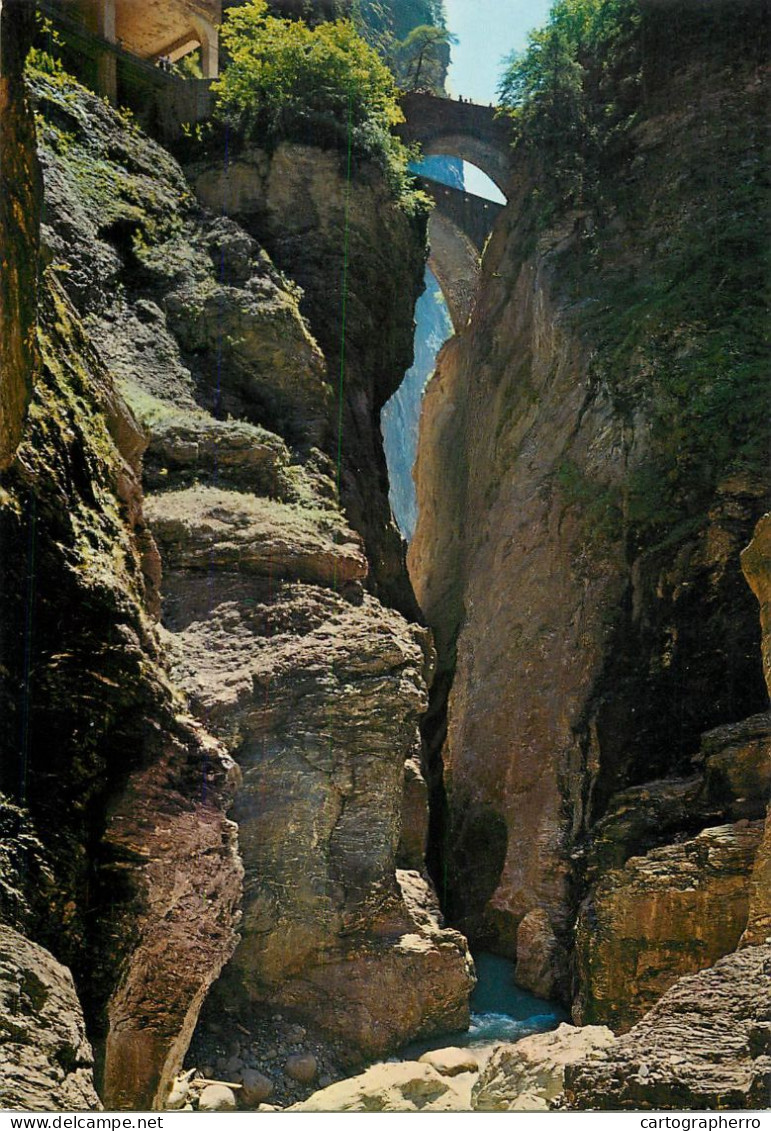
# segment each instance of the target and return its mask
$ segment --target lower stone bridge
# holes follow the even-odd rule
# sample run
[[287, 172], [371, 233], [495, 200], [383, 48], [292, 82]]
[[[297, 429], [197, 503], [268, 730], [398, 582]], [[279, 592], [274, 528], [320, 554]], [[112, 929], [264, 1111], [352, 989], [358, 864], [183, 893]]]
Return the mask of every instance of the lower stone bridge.
[[455, 187], [446, 185], [432, 178], [421, 176], [417, 178], [419, 188], [434, 200], [435, 208], [455, 224], [458, 229], [469, 239], [476, 249], [477, 253], [481, 255], [495, 220], [505, 205], [476, 195]]
[[429, 222], [429, 265], [441, 287], [456, 332], [465, 326], [471, 314], [476, 293], [482, 252], [497, 217], [505, 206], [426, 177], [418, 177], [418, 186], [434, 200], [435, 207]]

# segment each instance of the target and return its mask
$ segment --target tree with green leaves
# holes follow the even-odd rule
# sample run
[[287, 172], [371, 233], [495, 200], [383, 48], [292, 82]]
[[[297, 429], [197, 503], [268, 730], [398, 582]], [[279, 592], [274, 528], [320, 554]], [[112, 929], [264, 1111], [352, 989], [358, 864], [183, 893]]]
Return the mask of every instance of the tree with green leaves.
[[408, 153], [391, 129], [403, 119], [393, 76], [375, 50], [358, 35], [351, 20], [341, 19], [310, 26], [304, 21], [271, 16], [266, 0], [251, 0], [245, 5], [229, 10], [220, 35], [230, 60], [214, 85], [218, 117], [248, 137], [270, 144], [284, 137], [346, 149], [350, 143], [353, 153], [379, 159], [396, 185], [403, 184]]
[[392, 51], [393, 69], [400, 87], [406, 90], [414, 90], [426, 88], [437, 92], [443, 90], [445, 73], [449, 59], [449, 46], [458, 42], [456, 37], [445, 28], [427, 25], [419, 25], [411, 30], [404, 39], [394, 44]]
[[587, 172], [595, 170], [604, 150], [614, 139], [620, 126], [629, 124], [636, 108], [636, 76], [640, 68], [633, 55], [640, 43], [636, 34], [641, 14], [636, 0], [556, 0], [546, 27], [531, 33], [526, 51], [510, 56], [498, 90], [500, 103], [508, 112], [514, 124], [515, 145], [538, 151], [549, 163], [559, 204], [576, 203], [587, 188]]

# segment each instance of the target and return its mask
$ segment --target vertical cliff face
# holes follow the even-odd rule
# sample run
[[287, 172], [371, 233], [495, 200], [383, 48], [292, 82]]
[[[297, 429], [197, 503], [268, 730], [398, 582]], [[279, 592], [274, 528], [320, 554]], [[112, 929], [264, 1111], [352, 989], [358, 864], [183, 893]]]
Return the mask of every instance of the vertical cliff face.
[[[593, 953], [590, 939], [610, 928], [617, 933], [616, 962], [599, 972], [588, 971], [583, 983], [613, 1007], [630, 1006], [629, 988], [608, 986], [608, 975], [642, 982], [653, 1007], [625, 1034], [592, 1059], [569, 1067], [566, 1076], [566, 1097], [574, 1109], [653, 1109], [674, 1104], [700, 1110], [725, 1105], [753, 1109], [768, 1102], [769, 1072], [766, 1020], [769, 1007], [771, 900], [771, 821], [767, 815], [764, 828], [759, 821], [706, 830], [694, 839], [629, 861], [626, 877], [611, 871], [603, 883], [628, 900], [627, 914], [611, 924], [585, 917], [580, 948], [584, 957]], [[735, 727], [721, 729], [705, 740], [707, 797], [699, 792], [699, 780], [669, 784], [660, 792], [656, 821], [671, 819], [674, 800], [678, 791], [691, 816], [708, 797], [711, 777], [715, 803], [731, 795], [738, 812], [751, 805], [756, 816], [768, 796], [771, 767], [768, 716], [759, 716]], [[768, 544], [771, 516], [763, 516], [741, 558], [743, 571], [760, 605], [764, 662], [769, 652], [768, 598], [771, 564]], [[747, 923], [738, 950], [705, 969], [711, 944], [714, 954], [731, 949], [733, 940], [716, 936], [728, 927], [734, 938], [742, 923]], [[633, 819], [647, 807], [629, 793], [624, 807]], [[646, 961], [635, 968], [628, 955], [637, 946]], [[647, 918], [648, 939], [640, 939], [640, 909]], [[639, 880], [649, 872], [637, 891], [628, 881], [632, 870]], [[701, 972], [677, 978], [687, 964]], [[656, 980], [666, 992], [653, 1004]], [[635, 926], [631, 938], [624, 938], [625, 920]], [[679, 939], [673, 938], [678, 924], [686, 928]], [[695, 900], [701, 905], [696, 912], [684, 905]], [[594, 952], [609, 951], [600, 939]], [[604, 912], [612, 900], [598, 900]], [[669, 930], [669, 940], [662, 938], [662, 927]], [[762, 775], [752, 781], [751, 768]]]
[[[236, 769], [223, 750], [181, 715], [161, 658], [151, 610], [157, 605], [158, 557], [143, 520], [138, 468], [145, 441], [61, 287], [49, 271], [36, 297], [38, 227], [34, 133], [20, 86], [25, 38], [10, 20], [16, 5], [3, 5], [3, 60], [15, 50], [17, 67], [4, 72], [2, 170], [10, 179], [3, 192], [3, 312], [3, 390], [35, 389], [25, 418], [18, 397], [7, 423], [0, 505], [3, 736], [0, 756], [4, 844], [0, 872], [3, 920], [22, 929], [71, 967], [98, 1057], [98, 1074], [110, 1103], [149, 1107], [165, 1078], [178, 1069], [202, 999], [234, 945], [240, 877], [233, 827], [225, 816]], [[10, 934], [6, 978], [25, 989], [20, 1000], [2, 1005], [25, 1015], [3, 1053], [12, 1102], [45, 1107], [100, 1106], [91, 1084], [92, 1057], [70, 975], [45, 951]], [[158, 983], [169, 985], [162, 1007], [152, 1006]], [[198, 798], [197, 781], [208, 781], [208, 798]], [[198, 852], [207, 854], [204, 868], [190, 863]]]
[[[616, 866], [668, 840], [715, 826], [705, 837], [725, 846], [727, 877], [735, 872], [736, 913], [721, 941], [695, 961], [701, 967], [735, 945], [747, 921], [747, 881], [759, 835], [733, 829], [721, 839], [719, 825], [733, 814], [731, 792], [689, 809], [682, 791], [703, 789], [696, 758], [702, 732], [765, 709], [757, 616], [738, 558], [768, 500], [759, 453], [765, 444], [761, 419], [740, 419], [720, 408], [721, 388], [741, 379], [720, 354], [726, 334], [745, 352], [747, 385], [731, 394], [744, 404], [763, 394], [756, 366], [758, 314], [731, 330], [733, 302], [720, 306], [720, 281], [754, 304], [759, 247], [749, 233], [760, 212], [757, 181], [736, 171], [758, 169], [759, 73], [747, 45], [725, 40], [714, 54], [684, 20], [690, 54], [643, 76], [644, 105], [614, 167], [602, 170], [602, 196], [591, 205], [547, 225], [538, 192], [538, 169], [521, 166], [486, 253], [475, 317], [467, 331], [447, 344], [425, 397], [417, 471], [420, 518], [409, 558], [416, 595], [438, 641], [440, 677], [449, 690], [442, 752], [446, 811], [441, 833], [447, 909], [473, 935], [518, 958], [522, 983], [568, 996], [572, 932], [578, 900], [607, 867], [586, 854], [602, 815], [625, 812], [619, 791], [639, 785], [633, 803], [655, 818], [618, 832]], [[596, 928], [609, 904], [603, 897], [585, 909], [585, 928], [600, 949], [619, 932]], [[751, 819], [763, 816], [763, 773], [754, 775]], [[627, 1024], [635, 1014], [634, 988], [615, 994]], [[699, 844], [685, 850], [686, 870], [710, 866]], [[701, 913], [682, 907], [663, 919], [694, 925]], [[706, 232], [725, 257], [693, 251]], [[762, 722], [752, 758], [763, 761], [767, 730]], [[704, 194], [700, 169], [712, 168], [711, 190]], [[641, 782], [682, 778], [679, 789]], [[632, 966], [631, 986], [653, 953]], [[435, 739], [442, 741], [445, 723], [439, 707]], [[627, 937], [645, 937], [641, 919]], [[715, 891], [709, 915], [725, 900]]]
[[0, 226], [2, 234], [0, 284], [0, 371], [3, 377], [0, 387], [0, 468], [7, 466], [20, 440], [24, 413], [30, 396], [35, 359], [35, 322], [37, 289], [38, 239], [41, 184], [35, 148], [34, 124], [21, 77], [26, 53], [33, 31], [34, 13], [30, 6], [10, 0], [0, 11]]
[[619, 423], [614, 429], [611, 408], [601, 397], [589, 415], [586, 388], [578, 377], [585, 359], [580, 341], [570, 334], [551, 292], [563, 233], [543, 242], [536, 262], [512, 262], [513, 240], [505, 225], [496, 230], [484, 261], [489, 281], [469, 332], [446, 346], [426, 397], [417, 471], [420, 517], [409, 560], [417, 598], [436, 633], [441, 656], [450, 668], [457, 652], [443, 757], [449, 812], [447, 846], [456, 880], [453, 910], [475, 935], [490, 933], [500, 947], [514, 955], [518, 923], [536, 906], [547, 910], [555, 927], [565, 927], [569, 913], [568, 842], [581, 827], [589, 782], [585, 769], [588, 754], [575, 728], [602, 668], [609, 610], [617, 606], [623, 589], [621, 548], [602, 536], [592, 546], [588, 521], [565, 497], [558, 478], [563, 466], [594, 463], [606, 491], [622, 479], [624, 462]]
[[[161, 610], [163, 644], [175, 684], [186, 693], [193, 713], [236, 757], [242, 776], [233, 811], [245, 873], [240, 945], [216, 989], [213, 1013], [225, 1009], [244, 1027], [280, 1008], [288, 1011], [322, 1040], [338, 1042], [337, 1063], [389, 1051], [413, 1036], [466, 1024], [472, 972], [464, 939], [406, 900], [396, 874], [406, 762], [414, 763], [433, 656], [428, 634], [363, 590], [371, 570], [352, 506], [345, 514], [337, 501], [334, 464], [326, 453], [336, 416], [327, 360], [301, 307], [302, 294], [244, 227], [200, 208], [172, 157], [85, 91], [40, 78], [35, 86], [43, 127], [48, 243], [64, 284], [84, 317], [94, 348], [139, 422], [134, 444], [143, 453], [144, 500], [132, 512], [147, 549], [143, 563], [151, 600]], [[271, 233], [279, 241], [281, 215], [295, 256], [306, 224], [318, 225], [319, 246], [308, 253], [318, 273], [342, 230], [346, 186], [330, 155], [286, 146], [273, 159], [286, 167], [250, 189], [273, 208]], [[373, 170], [362, 186], [350, 185], [351, 318], [381, 277], [415, 295], [414, 267], [422, 261], [421, 231], [388, 200]], [[377, 510], [377, 434], [366, 431], [385, 383], [407, 349], [404, 329], [384, 318], [369, 342], [351, 329], [348, 403], [357, 431], [351, 442]], [[168, 1001], [167, 970], [144, 966], [143, 978], [124, 978], [109, 1004], [108, 1060], [123, 1071], [107, 1078], [110, 1096], [127, 1103], [141, 1063], [158, 1063], [157, 1049], [131, 1026], [141, 994]], [[149, 762], [128, 790], [133, 803], [152, 807], [160, 766]], [[327, 332], [339, 314], [336, 290], [325, 308], [322, 277], [312, 276], [315, 315]], [[124, 808], [118, 806], [108, 835], [115, 851], [137, 852]], [[203, 992], [175, 1046], [183, 1055]], [[212, 914], [222, 915], [227, 890], [211, 895]], [[206, 780], [204, 802], [217, 803], [217, 782]], [[379, 209], [383, 225], [377, 246], [371, 234]], [[407, 279], [388, 270], [405, 256]], [[161, 945], [161, 935], [150, 932], [148, 949]], [[116, 921], [127, 933], [137, 928], [122, 916]], [[187, 851], [184, 820], [177, 851]], [[397, 318], [408, 301], [400, 293]]]
[[[765, 514], [758, 524], [752, 540], [742, 554], [742, 570], [759, 603], [762, 634], [762, 649], [764, 672], [768, 691], [771, 696], [771, 515]], [[771, 934], [771, 801], [766, 818], [763, 839], [756, 856], [750, 884], [748, 922], [742, 941], [743, 946], [767, 942]], [[767, 762], [770, 754], [768, 747], [765, 752]]]
[[[98, 1110], [101, 1106], [93, 1085], [93, 1053], [86, 1036], [82, 1007], [69, 972], [52, 955], [14, 927], [33, 934], [41, 928], [56, 888], [50, 859], [27, 810], [0, 792], [0, 922], [0, 1028], [5, 1032], [0, 1061], [0, 1103], [7, 1109], [59, 1110], [72, 1108]], [[22, 80], [23, 63], [33, 32], [33, 9], [11, 1], [0, 8], [0, 243], [2, 258], [0, 277], [0, 467], [4, 471], [14, 458], [24, 432], [24, 418], [38, 368], [36, 332], [40, 178], [33, 121]], [[4, 626], [0, 639], [3, 657], [4, 709], [14, 702], [4, 681], [21, 674], [8, 665], [9, 626]], [[23, 761], [10, 752], [15, 771], [1, 787], [18, 800], [25, 800], [19, 787], [24, 775]], [[11, 546], [3, 541], [4, 583]], [[12, 501], [3, 489], [3, 507]], [[14, 714], [4, 714], [7, 730]]]
[[309, 322], [328, 362], [330, 382], [340, 395], [339, 417], [331, 421], [324, 447], [339, 462], [341, 500], [354, 527], [362, 533], [371, 568], [370, 585], [375, 595], [411, 617], [416, 611], [404, 566], [402, 543], [388, 504], [388, 479], [379, 428], [380, 410], [399, 384], [412, 361], [415, 302], [423, 286], [425, 215], [411, 214], [393, 199], [378, 168], [358, 162], [352, 181], [346, 182], [345, 154], [282, 143], [271, 156], [261, 151], [244, 151], [224, 164], [192, 167], [188, 172], [200, 198], [213, 209], [224, 210], [264, 245], [277, 265], [302, 287], [301, 309]]
[[[235, 768], [222, 749], [181, 716], [160, 657], [156, 631], [147, 610], [145, 572], [157, 583], [152, 547], [143, 522], [136, 459], [144, 441], [57, 283], [49, 281], [40, 323], [41, 369], [22, 442], [5, 476], [0, 530], [3, 544], [4, 706], [3, 790], [27, 809], [48, 861], [53, 882], [32, 896], [35, 935], [72, 967], [99, 1050], [107, 1102], [120, 1106], [151, 1105], [161, 1083], [178, 1069], [203, 995], [234, 947], [240, 879], [234, 829], [223, 813], [232, 793]], [[170, 988], [160, 1010], [153, 1003], [158, 983]], [[206, 853], [206, 867], [190, 864], [198, 852]], [[208, 782], [205, 800], [199, 798], [198, 782]]]
[[[233, 949], [240, 874], [232, 825], [224, 818], [235, 770], [222, 749], [181, 718], [161, 662], [155, 629], [147, 612], [143, 571], [149, 555], [134, 458], [140, 447], [136, 427], [101, 366], [64, 294], [51, 282], [41, 319], [41, 369], [22, 442], [5, 476], [0, 530], [3, 544], [4, 708], [3, 789], [27, 810], [48, 862], [50, 883], [30, 896], [33, 933], [72, 967], [99, 1052], [110, 1104], [150, 1106], [165, 1071], [173, 1073], [181, 1064], [180, 1038], [192, 1025], [203, 994]], [[155, 979], [174, 988], [158, 1011], [149, 971]], [[191, 853], [208, 850], [207, 867], [190, 867]], [[195, 780], [209, 780], [208, 797], [199, 800]], [[131, 1008], [119, 1004], [131, 985]], [[135, 1050], [134, 1064], [125, 1056], [129, 1043]], [[176, 907], [174, 928], [167, 930], [172, 907]]]

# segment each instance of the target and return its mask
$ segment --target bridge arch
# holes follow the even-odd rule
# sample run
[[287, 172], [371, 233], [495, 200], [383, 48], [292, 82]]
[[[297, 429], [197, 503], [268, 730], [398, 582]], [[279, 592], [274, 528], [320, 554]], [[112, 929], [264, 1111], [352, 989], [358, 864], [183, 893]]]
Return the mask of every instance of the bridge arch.
[[472, 312], [478, 283], [481, 255], [496, 218], [504, 206], [425, 177], [420, 177], [418, 182], [421, 189], [432, 197], [435, 206], [430, 218], [428, 230], [429, 254], [428, 265], [436, 277], [446, 301], [453, 327], [456, 332], [464, 328]]
[[400, 103], [406, 120], [399, 128], [400, 135], [406, 143], [419, 143], [425, 156], [444, 155], [457, 157], [469, 162], [485, 172], [506, 197], [511, 175], [511, 140], [509, 127], [505, 119], [497, 118], [495, 108], [467, 102], [461, 102], [424, 93], [411, 92], [404, 95]]
[[470, 240], [452, 221], [437, 210], [430, 219], [428, 233], [429, 247], [428, 266], [436, 278], [447, 306], [454, 332], [458, 333], [466, 326], [473, 311], [478, 283], [480, 267], [479, 253]]

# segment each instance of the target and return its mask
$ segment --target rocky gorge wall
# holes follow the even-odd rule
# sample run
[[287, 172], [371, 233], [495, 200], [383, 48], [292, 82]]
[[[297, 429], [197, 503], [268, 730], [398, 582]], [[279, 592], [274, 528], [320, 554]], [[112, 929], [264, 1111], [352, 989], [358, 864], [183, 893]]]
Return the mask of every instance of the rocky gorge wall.
[[[185, 1054], [207, 990], [241, 937], [209, 1010], [254, 1028], [280, 1008], [305, 1024], [334, 1069], [395, 1048], [412, 1037], [466, 1024], [473, 969], [463, 936], [442, 927], [425, 879], [395, 867], [421, 868], [426, 820], [418, 727], [434, 657], [428, 634], [365, 590], [370, 569], [362, 536], [338, 504], [335, 467], [328, 453], [336, 410], [327, 361], [301, 308], [302, 293], [243, 227], [201, 209], [172, 158], [88, 92], [56, 74], [37, 76], [34, 87], [45, 184], [44, 228], [50, 296], [41, 323], [44, 363], [27, 439], [8, 473], [4, 537], [36, 550], [10, 568], [3, 615], [17, 666], [6, 690], [10, 711], [24, 712], [25, 662], [35, 673], [27, 745], [2, 761], [10, 778], [24, 756], [27, 803], [43, 845], [42, 870], [55, 843], [51, 898], [62, 902], [50, 926], [56, 956], [71, 964], [96, 1051], [98, 1088], [112, 1107], [160, 1104]], [[408, 327], [386, 320], [353, 344], [349, 394], [357, 456], [372, 514], [380, 507], [375, 439], [365, 433], [374, 406], [397, 383], [410, 344]], [[393, 207], [389, 240], [352, 239], [352, 305], [383, 276], [399, 293], [398, 314], [415, 299], [422, 271], [422, 226]], [[323, 156], [303, 151], [298, 166], [340, 216], [344, 184]], [[367, 208], [387, 209], [375, 172], [365, 174], [356, 216], [368, 225]], [[34, 590], [36, 631], [30, 660], [24, 593]], [[423, 807], [401, 845], [402, 805]], [[44, 746], [44, 732], [62, 736], [55, 756]], [[63, 795], [77, 798], [63, 821], [57, 816]], [[323, 279], [316, 279], [315, 301], [322, 312]]]
[[[746, 928], [752, 873], [768, 797], [769, 729], [756, 604], [741, 572], [740, 556], [769, 500], [763, 461], [721, 459], [715, 435], [731, 426], [708, 402], [683, 424], [684, 363], [726, 326], [699, 322], [693, 311], [668, 325], [660, 311], [685, 301], [676, 287], [700, 280], [705, 262], [681, 257], [700, 237], [689, 227], [707, 204], [725, 233], [760, 220], [753, 173], [732, 175], [731, 169], [757, 170], [761, 72], [752, 51], [729, 36], [714, 53], [684, 16], [679, 48], [656, 44], [654, 74], [643, 75], [644, 103], [613, 168], [605, 168], [601, 200], [554, 222], [544, 220], [537, 167], [520, 165], [484, 258], [475, 316], [467, 330], [446, 344], [424, 402], [416, 477], [420, 515], [408, 562], [418, 601], [435, 635], [439, 657], [430, 727], [437, 806], [435, 874], [446, 876], [443, 903], [451, 919], [474, 940], [516, 958], [520, 985], [574, 1002], [578, 1019], [629, 1027], [684, 973], [704, 968], [735, 948]], [[715, 262], [726, 284], [734, 261], [753, 321], [758, 247], [751, 240]], [[768, 451], [761, 414], [745, 420], [737, 432], [746, 450]], [[749, 371], [757, 344], [734, 327], [733, 340], [747, 349]], [[635, 337], [625, 319], [631, 309], [645, 329]], [[713, 189], [705, 196], [700, 169], [712, 167]], [[715, 163], [715, 136], [731, 139]]]
[[329, 420], [328, 432], [321, 444], [336, 460], [340, 443], [339, 495], [354, 528], [361, 532], [371, 566], [368, 586], [375, 595], [413, 619], [418, 613], [404, 569], [404, 549], [388, 504], [388, 479], [380, 432], [380, 412], [412, 362], [415, 300], [423, 287], [426, 213], [396, 205], [379, 170], [369, 162], [358, 162], [352, 181], [348, 185], [344, 153], [284, 142], [272, 154], [250, 147], [235, 149], [226, 157], [189, 163], [186, 171], [200, 199], [209, 207], [233, 218], [266, 248], [276, 265], [302, 287], [301, 310], [311, 326], [327, 361], [330, 380], [340, 387], [340, 419]]
[[[23, 379], [32, 394], [18, 444], [3, 475], [0, 532], [2, 567], [3, 736], [0, 756], [4, 842], [2, 862], [3, 920], [10, 929], [23, 932], [52, 952], [46, 973], [44, 951], [18, 940], [8, 950], [7, 978], [29, 987], [28, 1020], [2, 1048], [10, 1082], [9, 1105], [69, 1107], [74, 1100], [99, 1105], [90, 1083], [91, 1055], [69, 974], [59, 964], [71, 967], [97, 1052], [97, 1076], [110, 1102], [146, 1106], [180, 1066], [202, 998], [235, 946], [241, 871], [235, 848], [235, 828], [225, 817], [237, 770], [222, 748], [195, 725], [169, 683], [151, 613], [157, 604], [158, 557], [143, 519], [138, 470], [144, 439], [52, 269], [43, 277], [34, 328], [38, 341]], [[37, 272], [38, 217], [14, 211], [4, 218], [3, 244], [25, 267], [18, 286], [31, 286]], [[18, 168], [37, 166], [28, 126], [17, 135], [4, 118], [3, 159]], [[60, 1048], [46, 1080], [39, 1063]], [[22, 291], [17, 309], [35, 309]], [[195, 784], [205, 779], [208, 795], [201, 799]], [[159, 1004], [157, 988], [166, 981], [169, 988]], [[40, 1043], [38, 1065], [32, 1069], [36, 1041]]]
[[[740, 821], [720, 829], [708, 829], [698, 835], [705, 840], [723, 841], [729, 857], [734, 854], [734, 870], [694, 855], [688, 842], [659, 851], [674, 855], [679, 851], [692, 864], [686, 883], [677, 885], [677, 873], [668, 862], [642, 896], [644, 906], [657, 884], [659, 901], [673, 901], [651, 917], [648, 903], [649, 922], [654, 928], [684, 922], [696, 935], [696, 945], [681, 935], [675, 962], [647, 963], [646, 974], [665, 979], [666, 991], [627, 1033], [617, 1038], [602, 1051], [568, 1067], [565, 1079], [566, 1103], [573, 1108], [653, 1110], [663, 1105], [698, 1110], [734, 1108], [765, 1109], [771, 1090], [771, 1041], [768, 1028], [771, 950], [770, 812], [764, 823]], [[742, 556], [742, 569], [760, 604], [763, 630], [762, 648], [764, 659], [771, 643], [767, 612], [771, 581], [771, 556], [767, 553], [771, 516], [763, 516]], [[747, 923], [736, 950], [709, 966], [703, 949], [705, 939], [719, 927], [721, 919], [734, 930], [743, 922]], [[682, 900], [700, 899], [712, 883], [723, 886], [722, 898], [729, 903], [738, 899], [749, 904], [733, 915], [723, 906], [683, 912]], [[736, 868], [736, 844], [747, 837], [759, 842], [753, 861], [745, 860]], [[655, 851], [628, 866], [655, 870]], [[768, 738], [764, 738], [763, 759], [754, 763], [769, 772]], [[714, 952], [732, 950], [733, 939], [722, 939]], [[634, 978], [635, 971], [621, 961], [619, 971]], [[746, 759], [729, 759], [741, 771], [747, 767]], [[617, 873], [610, 872], [608, 880], [622, 890]], [[751, 793], [767, 798], [768, 786]], [[695, 972], [676, 978], [688, 964]], [[615, 1003], [624, 1001], [624, 993], [615, 992]], [[581, 946], [585, 954], [590, 950], [585, 937]]]
[[31, 379], [35, 363], [34, 327], [36, 310], [37, 282], [36, 271], [41, 188], [39, 167], [35, 155], [34, 124], [21, 79], [26, 51], [33, 35], [33, 14], [28, 6], [10, 3], [0, 13], [0, 155], [0, 230], [3, 234], [0, 286], [0, 371], [4, 375], [0, 392], [0, 467], [5, 467], [15, 451], [21, 435], [21, 428], [31, 389]]

